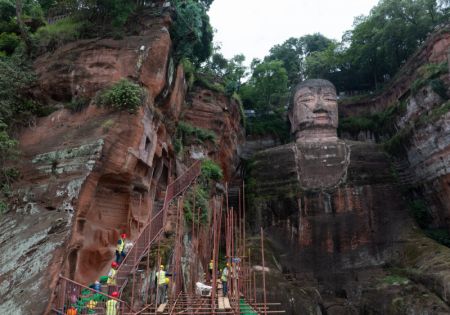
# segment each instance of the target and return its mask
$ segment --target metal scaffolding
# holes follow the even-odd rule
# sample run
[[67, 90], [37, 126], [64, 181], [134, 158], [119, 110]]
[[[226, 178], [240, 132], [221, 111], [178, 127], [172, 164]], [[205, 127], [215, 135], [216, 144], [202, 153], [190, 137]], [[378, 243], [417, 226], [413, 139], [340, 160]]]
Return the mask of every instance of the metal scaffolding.
[[[75, 314], [68, 311], [79, 301], [88, 301], [96, 299], [95, 303], [85, 303], [80, 307], [76, 308], [77, 314], [106, 314], [106, 301], [113, 300], [117, 302], [116, 314], [201, 314], [273, 314], [284, 313], [279, 303], [268, 303], [266, 296], [264, 245], [264, 232], [261, 227], [261, 251], [262, 271], [252, 269], [250, 252], [247, 248], [245, 222], [246, 218], [244, 184], [231, 188], [238, 191], [234, 196], [237, 200], [229, 200], [229, 186], [225, 184], [225, 196], [215, 196], [210, 204], [212, 210], [207, 224], [200, 224], [202, 214], [194, 198], [190, 226], [191, 238], [190, 249], [192, 253], [187, 270], [183, 270], [182, 261], [187, 262], [183, 254], [184, 246], [183, 239], [187, 225], [183, 214], [184, 204], [184, 193], [190, 186], [196, 186], [195, 182], [200, 173], [200, 162], [196, 161], [184, 174], [168, 185], [163, 206], [144, 228], [136, 239], [133, 246], [118, 269], [117, 276], [117, 290], [121, 294], [118, 299], [103, 292], [99, 292], [67, 278], [60, 276], [55, 292], [57, 297], [53, 300], [52, 311], [57, 314]], [[167, 210], [171, 202], [176, 202], [176, 223], [172, 261], [172, 280], [169, 287], [167, 303], [157, 305], [158, 286], [152, 286], [152, 275], [150, 271], [161, 264], [160, 245], [167, 217]], [[224, 296], [219, 265], [229, 262], [228, 287], [228, 294]], [[196, 282], [202, 279], [209, 284], [207, 292], [196, 292]], [[150, 251], [157, 248], [157, 258], [151, 267], [150, 263]], [[207, 270], [210, 260], [213, 264], [211, 278], [207, 272], [199, 275], [199, 269]], [[186, 284], [182, 272], [190, 274], [190, 282]], [[144, 284], [140, 272], [146, 275], [147, 279]], [[260, 280], [257, 284], [256, 272], [261, 273]], [[135, 303], [135, 299], [141, 299], [141, 303]]]

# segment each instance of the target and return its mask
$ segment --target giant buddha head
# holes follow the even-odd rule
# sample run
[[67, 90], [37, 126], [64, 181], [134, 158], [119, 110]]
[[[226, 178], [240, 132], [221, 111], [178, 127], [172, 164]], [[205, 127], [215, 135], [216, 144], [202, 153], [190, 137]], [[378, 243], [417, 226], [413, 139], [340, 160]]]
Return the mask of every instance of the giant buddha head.
[[291, 123], [291, 131], [295, 136], [297, 142], [322, 141], [337, 140], [338, 112], [336, 89], [332, 83], [326, 80], [320, 79], [311, 79], [304, 81], [297, 85], [294, 91], [292, 103], [289, 113], [289, 119]]

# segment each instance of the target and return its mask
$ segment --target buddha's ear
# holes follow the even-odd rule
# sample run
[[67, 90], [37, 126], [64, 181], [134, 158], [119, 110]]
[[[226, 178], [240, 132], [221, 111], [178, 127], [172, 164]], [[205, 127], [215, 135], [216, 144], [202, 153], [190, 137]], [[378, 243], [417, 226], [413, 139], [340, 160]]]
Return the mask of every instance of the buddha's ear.
[[294, 133], [295, 129], [294, 117], [293, 110], [293, 105], [288, 111], [288, 118], [290, 122], [291, 126], [291, 133]]

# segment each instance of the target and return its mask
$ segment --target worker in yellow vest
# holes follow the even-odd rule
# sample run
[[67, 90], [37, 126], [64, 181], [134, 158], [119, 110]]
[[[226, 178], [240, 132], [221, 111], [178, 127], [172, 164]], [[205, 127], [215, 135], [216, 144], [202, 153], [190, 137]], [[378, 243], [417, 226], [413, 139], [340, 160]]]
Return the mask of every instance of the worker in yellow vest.
[[111, 264], [111, 268], [108, 274], [107, 284], [109, 288], [109, 292], [111, 293], [111, 292], [116, 290], [116, 281], [117, 269], [119, 265], [114, 261]]
[[230, 264], [231, 263], [227, 262], [225, 267], [223, 269], [221, 277], [223, 293], [224, 298], [226, 295], [227, 297], [228, 289], [228, 280]]
[[125, 240], [127, 236], [125, 233], [123, 233], [117, 243], [116, 250], [116, 263], [120, 264], [124, 257], [125, 257], [125, 253], [124, 249], [125, 245]]
[[112, 299], [114, 298], [118, 298], [119, 297], [119, 293], [116, 291], [115, 291], [111, 293], [111, 296], [114, 297], [110, 299], [106, 302], [106, 315], [117, 315], [118, 306], [118, 302], [116, 299]]
[[169, 275], [164, 269], [164, 265], [161, 265], [159, 270], [156, 275], [157, 281], [157, 295], [156, 300], [157, 306], [166, 302], [166, 295], [168, 284], [166, 281], [168, 275]]

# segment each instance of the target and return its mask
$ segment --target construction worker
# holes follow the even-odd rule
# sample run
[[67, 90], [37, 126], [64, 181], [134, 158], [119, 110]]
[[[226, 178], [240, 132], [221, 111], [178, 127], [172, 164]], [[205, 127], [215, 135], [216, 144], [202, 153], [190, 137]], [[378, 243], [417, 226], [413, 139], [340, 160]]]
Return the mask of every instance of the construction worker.
[[116, 286], [116, 278], [117, 270], [118, 266], [119, 266], [117, 262], [113, 261], [111, 264], [111, 268], [108, 274], [108, 277], [107, 284], [110, 289], [109, 291], [114, 290], [115, 292]]
[[224, 297], [227, 296], [228, 290], [228, 279], [230, 263], [228, 261], [223, 269], [221, 277], [223, 291], [223, 295]]
[[157, 281], [157, 296], [156, 301], [157, 305], [163, 304], [165, 300], [166, 288], [166, 283], [165, 281], [166, 277], [166, 273], [164, 269], [164, 265], [160, 265], [160, 268], [159, 273], [158, 271], [156, 275]]
[[125, 252], [124, 250], [125, 244], [125, 240], [127, 236], [125, 233], [123, 233], [117, 243], [116, 250], [116, 263], [119, 265], [125, 256]]
[[118, 298], [119, 297], [119, 293], [116, 291], [115, 291], [111, 293], [111, 295], [113, 298], [109, 299], [106, 303], [106, 315], [117, 315], [118, 303], [119, 302], [115, 299], [114, 298]]

